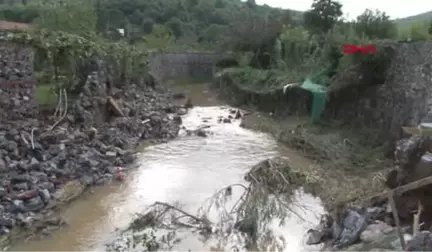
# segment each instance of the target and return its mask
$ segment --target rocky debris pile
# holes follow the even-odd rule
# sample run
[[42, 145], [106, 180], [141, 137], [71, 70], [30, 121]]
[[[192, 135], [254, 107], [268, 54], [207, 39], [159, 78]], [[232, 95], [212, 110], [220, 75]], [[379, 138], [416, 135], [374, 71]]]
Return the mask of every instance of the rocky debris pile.
[[[391, 189], [432, 176], [432, 138], [428, 136], [413, 135], [413, 136], [399, 140], [396, 144], [396, 149], [394, 154], [396, 166], [387, 176], [386, 184]], [[432, 184], [429, 184], [416, 189], [395, 198], [399, 216], [404, 220], [412, 221], [412, 212], [416, 210], [418, 206], [418, 201], [420, 201], [422, 208], [422, 218], [421, 222], [425, 222], [427, 226], [431, 226], [432, 203], [429, 196], [432, 192]], [[417, 129], [426, 130], [430, 130], [426, 118]]]
[[34, 93], [36, 85], [36, 82], [33, 69], [33, 58], [34, 56], [32, 48], [31, 48], [9, 44], [0, 43], [0, 109], [0, 119], [3, 120], [18, 118], [25, 116], [32, 116], [37, 113]]
[[[402, 250], [398, 234], [396, 228], [387, 223], [391, 217], [391, 211], [387, 211], [386, 207], [377, 207], [363, 208], [353, 207], [340, 212], [333, 217], [329, 215], [323, 215], [321, 221], [317, 227], [308, 231], [308, 235], [307, 244], [310, 245], [324, 243], [326, 248], [341, 249], [345, 251], [359, 251], [396, 250]], [[407, 229], [407, 236], [405, 240], [411, 239]]]
[[[432, 247], [432, 214], [432, 205], [430, 198], [432, 191], [432, 184], [429, 179], [432, 175], [432, 138], [421, 133], [431, 129], [431, 115], [422, 121], [419, 127], [409, 128], [410, 133], [420, 132], [410, 137], [398, 141], [394, 154], [396, 167], [387, 175], [386, 185], [391, 189], [399, 190], [399, 194], [394, 196], [396, 211], [392, 213], [390, 205], [382, 201], [383, 197], [374, 197], [372, 204], [382, 206], [370, 208], [352, 208], [342, 211], [344, 214], [336, 214], [337, 221], [321, 222], [317, 228], [309, 231], [308, 244], [316, 244], [324, 242], [335, 248], [345, 248], [349, 247], [348, 251], [364, 251], [380, 249], [414, 251], [430, 251]], [[398, 231], [394, 226], [393, 214], [397, 214], [401, 224], [401, 230], [400, 235], [405, 239], [405, 248], [402, 247]], [[410, 188], [402, 192], [402, 185], [406, 189], [409, 183]]]
[[[46, 206], [58, 202], [67, 202], [77, 197], [89, 186], [102, 184], [109, 180], [119, 167], [129, 164], [134, 161], [134, 148], [140, 139], [165, 139], [177, 137], [180, 122], [176, 113], [177, 108], [170, 103], [169, 95], [150, 88], [131, 85], [124, 90], [111, 90], [96, 77], [99, 73], [94, 73], [77, 100], [73, 102], [66, 117], [58, 126], [51, 130], [54, 119], [30, 118], [24, 116], [16, 120], [0, 120], [0, 234], [7, 234], [15, 226], [27, 226], [41, 218], [37, 212], [45, 212]], [[119, 109], [123, 116], [112, 110]]]
[[324, 215], [321, 220], [321, 221], [317, 227], [308, 231], [309, 236], [307, 242], [309, 245], [316, 244], [323, 242], [328, 242], [327, 246], [331, 246], [338, 249], [346, 247], [357, 242], [364, 231], [368, 228], [368, 224], [372, 224], [373, 222], [374, 215], [379, 214], [382, 209], [348, 209], [340, 214], [335, 219], [329, 215]]

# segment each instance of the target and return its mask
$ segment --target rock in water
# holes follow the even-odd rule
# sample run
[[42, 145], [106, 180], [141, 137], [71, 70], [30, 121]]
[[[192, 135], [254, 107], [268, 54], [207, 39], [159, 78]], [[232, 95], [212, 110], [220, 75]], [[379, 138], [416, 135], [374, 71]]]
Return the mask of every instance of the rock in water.
[[341, 228], [343, 228], [339, 236], [336, 240], [334, 246], [336, 248], [342, 248], [350, 245], [356, 242], [360, 238], [360, 234], [364, 231], [367, 225], [367, 221], [365, 216], [354, 210], [348, 210], [346, 216], [343, 220]]

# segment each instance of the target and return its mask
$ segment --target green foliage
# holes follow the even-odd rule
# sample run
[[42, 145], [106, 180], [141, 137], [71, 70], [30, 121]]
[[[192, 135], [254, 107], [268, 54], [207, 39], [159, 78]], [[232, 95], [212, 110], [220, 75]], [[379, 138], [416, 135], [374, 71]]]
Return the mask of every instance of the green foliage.
[[173, 34], [172, 30], [165, 26], [156, 24], [153, 27], [151, 34], [144, 36], [144, 44], [146, 48], [153, 49], [168, 49], [173, 46], [174, 43]]
[[286, 68], [295, 68], [301, 65], [303, 66], [307, 62], [314, 57], [314, 52], [318, 46], [317, 41], [311, 38], [309, 31], [301, 27], [284, 26], [281, 33], [280, 38], [282, 44], [284, 49], [282, 59], [285, 60], [285, 64]]
[[57, 99], [54, 92], [54, 87], [51, 85], [44, 84], [38, 82], [35, 93], [35, 98], [38, 105], [43, 105], [51, 107], [55, 107], [57, 103]]
[[[116, 29], [125, 29], [127, 40], [132, 43], [141, 43], [143, 37], [152, 33], [155, 24], [168, 27], [172, 32], [176, 43], [185, 45], [190, 44], [203, 43], [217, 45], [225, 49], [225, 45], [235, 38], [233, 34], [233, 24], [251, 28], [255, 27], [252, 22], [264, 24], [272, 24], [273, 20], [279, 20], [285, 24], [291, 23], [294, 18], [298, 20], [301, 16], [301, 12], [278, 9], [257, 5], [253, 2], [245, 3], [240, 1], [216, 0], [123, 0], [66, 0], [62, 1], [54, 0], [31, 0], [27, 5], [17, 4], [0, 4], [0, 17], [10, 21], [30, 23], [34, 22], [41, 28], [77, 34], [83, 36], [90, 32], [96, 32], [113, 40], [122, 40]], [[255, 35], [263, 29], [258, 30], [248, 29], [249, 37], [255, 40], [260, 37]], [[244, 19], [245, 15], [253, 16], [253, 19]]]
[[395, 24], [389, 19], [385, 12], [381, 12], [378, 10], [373, 11], [368, 9], [366, 9], [361, 15], [357, 17], [357, 21], [355, 24], [355, 29], [358, 34], [364, 35], [372, 39], [381, 39], [392, 38], [396, 37], [397, 32]]
[[267, 92], [275, 90], [279, 90], [288, 83], [297, 82], [302, 80], [306, 73], [294, 72], [286, 72], [275, 69], [266, 70], [247, 67], [245, 68], [235, 68], [227, 69], [223, 70], [223, 74], [228, 75], [233, 82], [241, 86], [246, 90], [254, 90], [260, 92]]
[[31, 6], [16, 6], [2, 5], [4, 6], [0, 6], [0, 19], [5, 20], [16, 22], [30, 23], [38, 17], [39, 13], [39, 9]]
[[[240, 1], [214, 0], [150, 0], [146, 1], [136, 0], [125, 1], [119, 0], [103, 0], [100, 4], [97, 10], [99, 21], [100, 32], [106, 33], [107, 31], [118, 28], [123, 28], [132, 29], [137, 37], [141, 37], [151, 33], [151, 24], [156, 24], [165, 26], [171, 29], [177, 43], [187, 44], [192, 43], [209, 43], [223, 46], [227, 39], [227, 37], [231, 37], [233, 24], [240, 22], [247, 23], [248, 20], [244, 20], [245, 13], [253, 15], [262, 20], [269, 16], [271, 11], [274, 18], [282, 17], [287, 11], [277, 10], [275, 13], [274, 9], [267, 6], [260, 6], [254, 5], [253, 9]], [[218, 31], [215, 35], [210, 33]], [[299, 12], [294, 12], [298, 15]]]
[[53, 31], [41, 30], [31, 34], [25, 33], [16, 33], [4, 39], [17, 43], [30, 45], [34, 47], [40, 61], [46, 65], [45, 74], [52, 76], [51, 80], [47, 80], [48, 84], [52, 84], [61, 85], [70, 90], [79, 89], [86, 79], [88, 72], [86, 68], [90, 62], [101, 60], [106, 63], [114, 80], [118, 82], [126, 84], [133, 78], [142, 74], [147, 64], [147, 54], [134, 46], [129, 45], [124, 42], [108, 42], [96, 37], [86, 38], [77, 35]]
[[399, 28], [399, 37], [402, 39], [412, 41], [421, 41], [428, 40], [432, 39], [432, 35], [430, 33], [431, 23], [429, 22], [421, 22], [419, 23], [412, 23], [409, 25], [404, 26]]
[[332, 0], [314, 0], [312, 6], [311, 10], [305, 12], [304, 17], [304, 21], [305, 25], [308, 29], [317, 33], [328, 32], [339, 20], [342, 15], [342, 6], [339, 2]]
[[432, 35], [432, 21], [430, 22], [429, 23], [428, 34]]
[[61, 5], [55, 1], [35, 1], [32, 6], [39, 8], [39, 15], [35, 22], [38, 27], [42, 29], [48, 29], [54, 31], [61, 31], [84, 36], [96, 32], [97, 16], [95, 10], [94, 5], [92, 0], [64, 0]]

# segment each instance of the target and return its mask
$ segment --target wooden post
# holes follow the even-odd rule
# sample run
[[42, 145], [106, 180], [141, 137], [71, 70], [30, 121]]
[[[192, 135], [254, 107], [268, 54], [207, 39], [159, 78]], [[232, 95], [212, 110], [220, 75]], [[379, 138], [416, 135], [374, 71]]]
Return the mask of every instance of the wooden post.
[[405, 242], [401, 229], [400, 222], [396, 206], [394, 199], [394, 193], [393, 191], [389, 191], [388, 194], [388, 200], [390, 204], [392, 210], [393, 218], [394, 218], [397, 229], [397, 231], [400, 241], [402, 249], [403, 251], [405, 248]]

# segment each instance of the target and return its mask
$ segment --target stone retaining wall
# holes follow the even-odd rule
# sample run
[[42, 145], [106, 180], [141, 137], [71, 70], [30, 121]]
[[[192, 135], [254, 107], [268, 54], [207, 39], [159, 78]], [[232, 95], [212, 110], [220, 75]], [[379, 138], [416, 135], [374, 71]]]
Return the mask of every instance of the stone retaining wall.
[[34, 58], [34, 53], [33, 48], [9, 43], [0, 43], [0, 116], [1, 120], [17, 118], [24, 116], [33, 116], [36, 112], [35, 92], [36, 82], [33, 66]]
[[432, 109], [432, 42], [419, 42], [417, 43], [401, 43], [397, 45], [394, 56], [387, 73], [386, 81], [381, 85], [365, 89], [361, 94], [355, 95], [346, 94], [339, 99], [334, 99], [328, 104], [327, 111], [331, 118], [345, 121], [360, 128], [365, 128], [376, 129], [376, 136], [378, 140], [394, 142], [403, 136], [402, 126], [417, 126], [425, 115]]
[[171, 53], [165, 52], [151, 52], [149, 55], [149, 66], [150, 72], [154, 77], [160, 81], [164, 81], [172, 79], [190, 79], [211, 80], [213, 75], [213, 66], [216, 61], [225, 56], [223, 54], [211, 53], [197, 53], [181, 52], [177, 53], [175, 52]]

